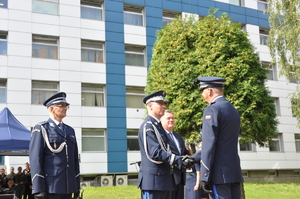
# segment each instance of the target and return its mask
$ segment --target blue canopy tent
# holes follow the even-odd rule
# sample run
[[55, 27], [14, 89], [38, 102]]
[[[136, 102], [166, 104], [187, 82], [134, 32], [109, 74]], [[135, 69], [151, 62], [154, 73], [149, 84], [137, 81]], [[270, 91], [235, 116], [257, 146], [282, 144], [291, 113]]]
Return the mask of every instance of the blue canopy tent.
[[29, 144], [31, 136], [31, 131], [29, 130], [17, 120], [7, 107], [5, 107], [0, 113], [0, 155], [5, 156], [24, 156], [28, 155], [29, 149]]

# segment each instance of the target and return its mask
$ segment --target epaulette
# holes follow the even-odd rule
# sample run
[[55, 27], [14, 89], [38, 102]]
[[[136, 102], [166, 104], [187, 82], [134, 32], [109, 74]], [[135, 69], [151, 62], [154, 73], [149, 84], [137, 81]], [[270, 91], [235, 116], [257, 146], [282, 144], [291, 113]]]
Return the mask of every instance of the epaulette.
[[47, 123], [49, 122], [47, 121], [43, 121], [38, 123], [40, 125]]
[[155, 132], [154, 129], [150, 128], [149, 128], [145, 130], [147, 131], [145, 132], [150, 131]]

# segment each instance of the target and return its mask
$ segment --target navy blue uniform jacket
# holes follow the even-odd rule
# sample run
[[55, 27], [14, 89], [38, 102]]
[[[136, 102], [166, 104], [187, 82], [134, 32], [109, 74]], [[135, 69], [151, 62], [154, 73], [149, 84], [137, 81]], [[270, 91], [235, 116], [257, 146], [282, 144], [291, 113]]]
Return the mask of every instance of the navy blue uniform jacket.
[[[142, 124], [139, 130], [138, 135], [139, 144], [141, 156], [141, 162], [140, 169], [138, 177], [138, 187], [143, 190], [175, 190], [175, 184], [172, 173], [170, 175], [170, 167], [169, 163], [174, 155], [163, 150], [160, 145], [155, 134], [152, 124], [157, 128], [166, 146], [169, 141], [167, 134], [161, 125], [152, 117], [148, 115], [146, 119]], [[181, 169], [182, 163], [182, 158], [179, 156], [175, 156], [174, 160], [172, 165], [177, 168]], [[152, 160], [164, 162], [159, 164], [153, 162], [148, 159], [146, 155], [144, 142], [148, 143], [146, 147], [149, 156]], [[144, 125], [146, 125], [146, 138], [144, 138]], [[151, 124], [146, 122], [151, 122]]]
[[212, 103], [205, 108], [204, 113], [202, 127], [202, 150], [200, 156], [197, 152], [194, 156], [197, 162], [201, 159], [201, 181], [209, 182], [212, 184], [223, 184], [228, 183], [243, 182], [237, 145], [238, 145], [238, 138], [240, 130], [240, 117], [238, 111], [223, 97], [218, 98]]
[[[79, 168], [78, 151], [76, 139], [74, 129], [69, 126], [64, 124], [66, 135], [55, 123], [51, 118], [49, 120], [36, 125], [33, 130], [29, 149], [29, 155], [31, 170], [31, 174], [33, 189], [33, 194], [45, 191], [45, 192], [49, 193], [64, 194], [68, 194], [77, 192], [80, 187], [80, 177]], [[58, 153], [51, 152], [45, 143], [44, 139], [42, 134], [41, 125], [46, 129], [47, 134], [50, 144], [54, 149], [59, 147], [62, 142], [66, 141], [68, 149], [68, 158], [66, 152], [66, 147], [64, 147], [62, 151]]]

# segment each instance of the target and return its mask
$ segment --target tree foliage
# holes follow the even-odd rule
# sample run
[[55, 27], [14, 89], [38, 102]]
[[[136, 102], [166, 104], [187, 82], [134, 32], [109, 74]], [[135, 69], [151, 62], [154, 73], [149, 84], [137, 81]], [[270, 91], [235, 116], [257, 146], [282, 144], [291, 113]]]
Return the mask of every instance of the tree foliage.
[[[277, 65], [279, 69], [280, 75], [285, 76], [288, 80], [292, 79], [298, 81], [300, 80], [300, 16], [300, 0], [269, 0], [270, 7], [265, 11], [270, 14], [269, 18], [270, 28], [270, 32], [267, 44], [269, 48], [273, 63]], [[297, 117], [298, 123], [298, 127], [300, 127], [300, 98], [299, 87], [296, 92], [290, 95], [292, 103], [293, 114]]]
[[274, 100], [270, 97], [269, 92], [265, 87], [266, 69], [261, 66], [259, 59], [248, 39], [246, 33], [242, 32], [240, 24], [231, 22], [228, 14], [223, 14], [218, 18], [215, 17], [215, 11], [211, 11], [210, 15], [202, 19], [196, 20], [192, 18], [178, 19], [172, 22], [157, 32], [157, 39], [153, 49], [153, 54], [145, 91], [147, 94], [159, 90], [165, 90], [167, 94], [168, 108], [175, 112], [176, 122], [175, 130], [183, 136], [191, 143], [199, 139], [199, 132], [201, 128], [202, 118], [204, 109], [207, 105], [198, 90], [200, 85], [193, 81], [200, 76], [218, 76], [226, 79], [225, 85], [225, 96], [239, 111], [241, 118], [241, 128], [242, 142], [256, 142], [262, 147], [276, 131], [277, 123], [274, 104]]

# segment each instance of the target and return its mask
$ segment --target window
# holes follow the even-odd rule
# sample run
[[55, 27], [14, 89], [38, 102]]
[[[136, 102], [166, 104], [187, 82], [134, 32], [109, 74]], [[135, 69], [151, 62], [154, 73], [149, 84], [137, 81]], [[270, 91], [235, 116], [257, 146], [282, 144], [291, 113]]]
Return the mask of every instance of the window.
[[167, 11], [168, 10], [163, 10], [163, 26], [165, 26], [176, 18], [176, 16], [180, 16], [181, 13], [177, 12]]
[[33, 12], [47, 14], [58, 15], [58, 0], [32, 0], [32, 10]]
[[280, 103], [279, 98], [273, 98], [274, 100], [276, 114], [278, 116], [282, 115], [281, 114], [280, 107]]
[[240, 151], [253, 151], [253, 147], [251, 146], [254, 145], [250, 142], [246, 142], [248, 143], [242, 143], [238, 144], [240, 145]]
[[138, 138], [138, 129], [127, 129], [127, 143], [128, 151], [140, 151], [139, 147]]
[[270, 171], [268, 172], [269, 176], [277, 176], [277, 172], [275, 171]]
[[249, 175], [248, 171], [242, 171], [242, 176], [245, 177], [249, 177]]
[[299, 152], [300, 152], [300, 134], [295, 134], [295, 139], [296, 151]]
[[6, 80], [0, 79], [0, 103], [6, 103], [7, 95], [7, 91]]
[[298, 101], [297, 103], [296, 99], [292, 100], [291, 101], [291, 105], [292, 117], [297, 117], [295, 116], [299, 113], [298, 108]]
[[140, 87], [126, 87], [126, 107], [129, 108], [145, 108], [143, 101], [143, 99], [145, 96], [144, 92], [144, 88]]
[[229, 3], [233, 5], [242, 6], [243, 6], [243, 0], [229, 0]]
[[141, 7], [136, 6], [132, 5], [124, 5], [124, 24], [135, 25], [139, 26], [143, 26], [143, 8]]
[[58, 59], [58, 39], [57, 37], [43, 36], [33, 35], [32, 40], [32, 57], [38, 58], [57, 59]]
[[82, 86], [82, 106], [95, 106], [104, 107], [104, 86], [102, 85], [93, 84], [83, 83]]
[[103, 129], [95, 129], [83, 128], [82, 131], [82, 151], [85, 152], [103, 152], [106, 150], [105, 143], [105, 130]]
[[0, 55], [7, 55], [7, 32], [0, 32]]
[[145, 56], [144, 47], [136, 46], [125, 46], [125, 65], [138, 66], [145, 66]]
[[99, 63], [103, 63], [103, 44], [100, 42], [83, 40], [81, 42], [81, 61], [94, 62]]
[[0, 8], [7, 8], [7, 6], [8, 0], [0, 0]]
[[34, 104], [41, 104], [47, 99], [53, 95], [58, 92], [58, 88], [59, 84], [56, 82], [49, 82], [37, 81], [33, 81], [32, 84], [32, 98], [31, 103]]
[[267, 45], [267, 41], [269, 34], [269, 30], [261, 28], [259, 29], [260, 35], [260, 44], [263, 45]]
[[278, 135], [274, 135], [272, 138], [272, 140], [270, 144], [269, 149], [271, 151], [278, 151], [276, 152], [282, 151], [281, 146], [281, 134], [276, 134]]
[[289, 82], [292, 83], [297, 83], [295, 84], [299, 83], [299, 80], [296, 79], [294, 75], [296, 73], [294, 72], [290, 72], [289, 75]]
[[257, 1], [257, 9], [260, 11], [265, 11], [268, 7], [268, 5], [267, 0], [261, 0]]
[[98, 20], [102, 20], [103, 7], [102, 6], [102, 1], [98, 0], [81, 0], [81, 18], [85, 19]]
[[276, 80], [275, 75], [276, 73], [275, 66], [271, 66], [270, 63], [271, 62], [262, 62], [262, 64], [264, 67], [265, 68], [268, 70], [267, 77], [268, 80]]

